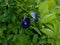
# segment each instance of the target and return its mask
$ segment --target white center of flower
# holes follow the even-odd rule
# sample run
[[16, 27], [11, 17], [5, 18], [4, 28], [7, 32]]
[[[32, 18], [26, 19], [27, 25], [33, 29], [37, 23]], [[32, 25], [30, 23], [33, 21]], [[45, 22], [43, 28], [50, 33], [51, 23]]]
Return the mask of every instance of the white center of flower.
[[28, 22], [23, 23], [26, 25], [27, 23]]

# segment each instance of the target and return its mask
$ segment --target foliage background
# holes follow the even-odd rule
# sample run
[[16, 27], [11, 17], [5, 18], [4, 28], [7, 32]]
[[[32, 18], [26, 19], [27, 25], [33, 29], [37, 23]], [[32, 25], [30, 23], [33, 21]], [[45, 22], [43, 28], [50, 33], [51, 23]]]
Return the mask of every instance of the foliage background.
[[[0, 0], [0, 45], [60, 45], [60, 0]], [[21, 25], [22, 22], [24, 17], [27, 17], [31, 19], [31, 23], [29, 28], [25, 29], [22, 28]], [[31, 12], [37, 12], [38, 14], [38, 19], [39, 21], [38, 22], [34, 22], [33, 18], [31, 16]], [[37, 33], [37, 34], [33, 32], [34, 29]], [[7, 6], [8, 4], [8, 8]]]

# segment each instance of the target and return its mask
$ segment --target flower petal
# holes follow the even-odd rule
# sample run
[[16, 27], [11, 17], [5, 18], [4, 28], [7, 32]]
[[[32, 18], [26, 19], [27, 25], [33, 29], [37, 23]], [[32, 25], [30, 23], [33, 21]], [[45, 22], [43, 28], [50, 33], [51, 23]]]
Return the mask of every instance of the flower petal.
[[30, 19], [29, 18], [25, 18], [24, 20], [23, 18], [22, 27], [25, 28], [29, 28], [30, 26]]

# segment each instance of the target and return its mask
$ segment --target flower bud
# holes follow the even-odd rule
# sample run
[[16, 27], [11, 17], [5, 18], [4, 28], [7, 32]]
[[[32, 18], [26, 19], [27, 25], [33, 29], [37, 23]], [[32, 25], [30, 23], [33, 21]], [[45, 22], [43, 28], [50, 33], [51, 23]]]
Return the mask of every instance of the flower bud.
[[32, 12], [31, 15], [33, 18], [36, 23], [38, 20], [37, 13], [36, 12]]

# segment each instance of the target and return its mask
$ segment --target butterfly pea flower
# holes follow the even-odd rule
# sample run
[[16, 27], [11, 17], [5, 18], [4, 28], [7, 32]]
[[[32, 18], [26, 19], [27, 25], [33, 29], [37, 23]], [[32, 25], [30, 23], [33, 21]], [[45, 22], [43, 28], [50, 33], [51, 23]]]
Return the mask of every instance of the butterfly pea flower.
[[36, 23], [38, 20], [37, 13], [36, 12], [32, 12], [31, 15], [33, 18]]
[[30, 26], [30, 19], [28, 18], [24, 18], [22, 24], [22, 28], [29, 28]]

